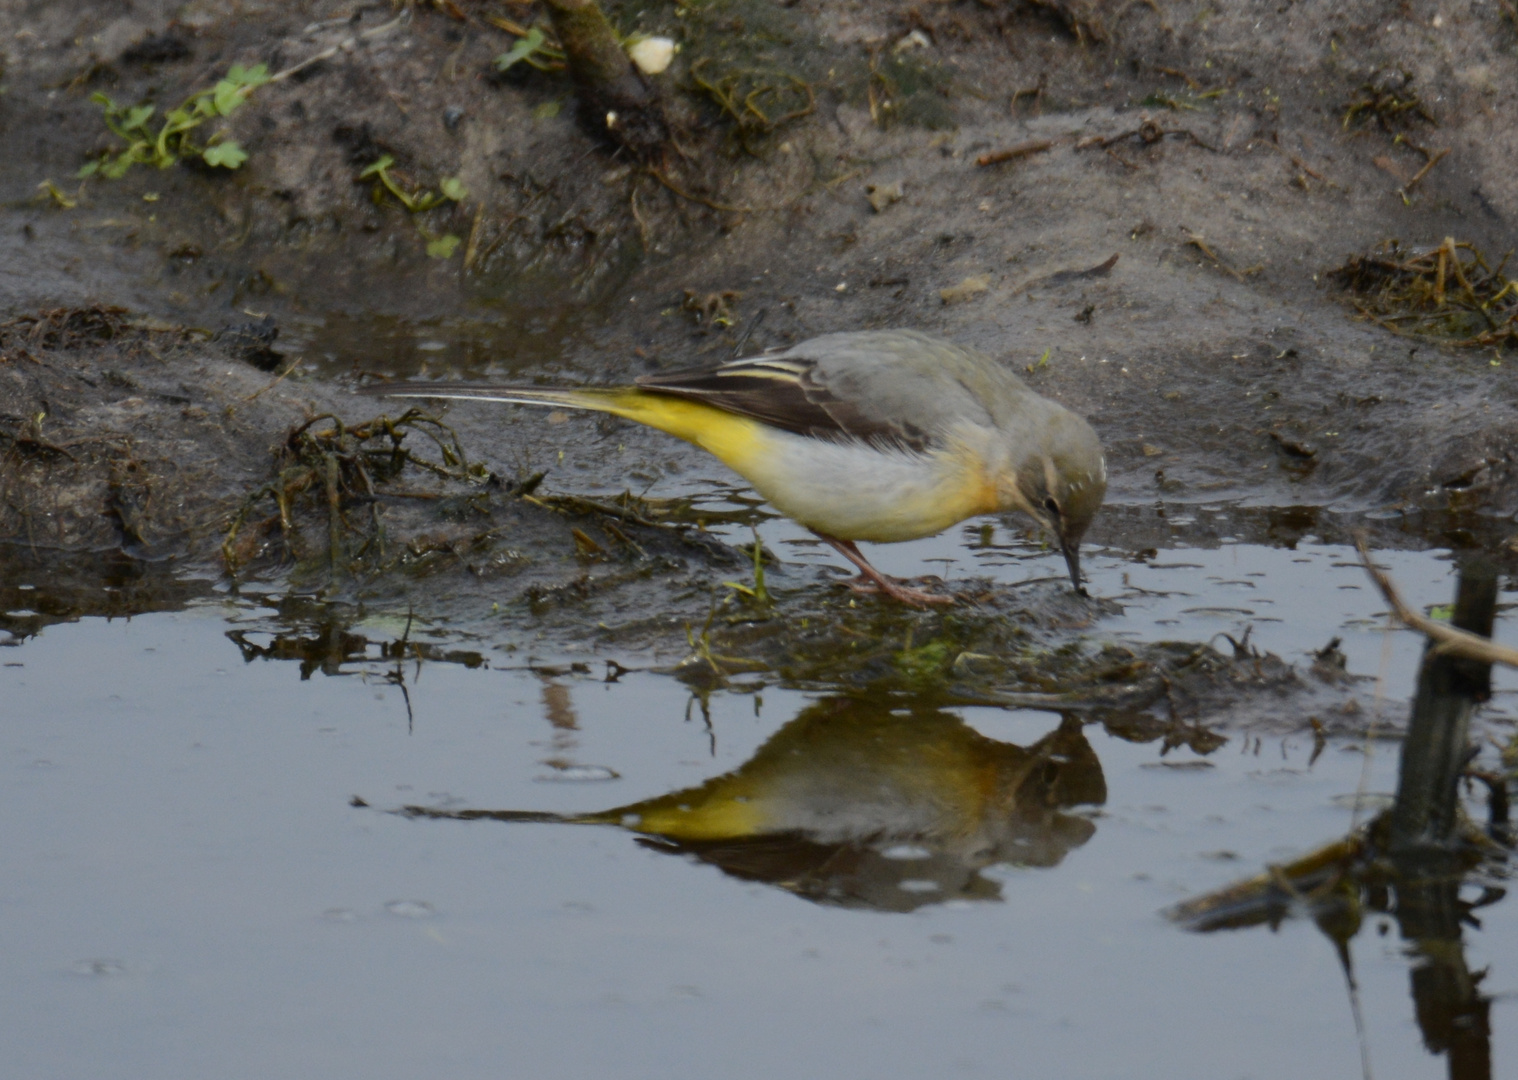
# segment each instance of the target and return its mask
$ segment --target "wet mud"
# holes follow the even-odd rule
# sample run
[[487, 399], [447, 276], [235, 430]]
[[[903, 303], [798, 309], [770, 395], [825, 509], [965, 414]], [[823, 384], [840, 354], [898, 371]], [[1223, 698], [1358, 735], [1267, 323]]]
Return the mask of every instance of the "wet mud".
[[[1409, 252], [1472, 244], [1496, 266], [1518, 232], [1513, 21], [1495, 6], [1265, 5], [842, 4], [606, 5], [619, 32], [670, 33], [683, 48], [658, 82], [678, 121], [675, 151], [634, 161], [582, 124], [566, 72], [494, 64], [537, 15], [513, 4], [137, 3], [129, 9], [16, 0], [3, 4], [0, 203], [0, 581], [46, 581], [47, 600], [8, 599], [12, 635], [54, 618], [173, 606], [226, 587], [332, 608], [314, 633], [298, 615], [279, 632], [344, 655], [372, 644], [341, 629], [370, 610], [409, 610], [460, 650], [580, 648], [712, 686], [759, 671], [793, 686], [931, 686], [949, 700], [1040, 693], [1165, 724], [1244, 716], [1330, 716], [1358, 691], [1240, 645], [1121, 646], [1099, 639], [1105, 608], [1050, 588], [954, 584], [966, 602], [945, 616], [856, 601], [811, 564], [768, 563], [773, 604], [755, 603], [743, 525], [764, 515], [692, 448], [605, 419], [466, 406], [400, 424], [349, 392], [361, 379], [426, 374], [606, 381], [735, 356], [834, 330], [913, 325], [978, 345], [1093, 422], [1106, 444], [1113, 484], [1090, 541], [1141, 561], [1165, 546], [1343, 540], [1366, 529], [1374, 546], [1480, 548], [1505, 559], [1518, 499], [1512, 336], [1463, 344], [1372, 320], [1331, 272], [1397, 238]], [[80, 168], [121, 147], [91, 95], [167, 108], [245, 64], [277, 73], [207, 138], [235, 141], [249, 156], [236, 171], [190, 162], [75, 180]]]

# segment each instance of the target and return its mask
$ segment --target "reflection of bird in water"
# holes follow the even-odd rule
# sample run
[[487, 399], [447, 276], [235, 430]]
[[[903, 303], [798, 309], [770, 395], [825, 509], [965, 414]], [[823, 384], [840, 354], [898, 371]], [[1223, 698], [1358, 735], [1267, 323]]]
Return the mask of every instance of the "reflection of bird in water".
[[1092, 821], [1060, 812], [1072, 806], [1102, 804], [1107, 793], [1100, 765], [1077, 720], [1069, 718], [1029, 748], [987, 739], [956, 716], [933, 708], [893, 709], [890, 704], [835, 697], [817, 702], [781, 729], [741, 768], [688, 789], [599, 813], [563, 816], [528, 812], [406, 808], [408, 814], [433, 817], [619, 825], [637, 833], [654, 850], [688, 854], [742, 879], [769, 882], [817, 902], [903, 911], [953, 898], [997, 899], [1000, 888], [978, 871], [994, 863], [1052, 867], [1093, 835]]
[[1098, 437], [1084, 419], [1037, 393], [988, 356], [939, 338], [909, 330], [828, 334], [788, 349], [711, 368], [645, 376], [631, 386], [567, 388], [455, 384], [387, 384], [365, 387], [363, 392], [388, 396], [460, 398], [587, 409], [631, 419], [699, 445], [749, 481], [776, 509], [815, 532], [859, 568], [856, 590], [882, 593], [912, 604], [952, 603], [952, 598], [903, 585], [875, 570], [858, 550], [856, 541], [897, 542], [934, 535], [970, 516], [1021, 509], [1054, 535], [1065, 557], [1074, 587], [1080, 591], [1079, 544], [1105, 495], [1106, 467]]

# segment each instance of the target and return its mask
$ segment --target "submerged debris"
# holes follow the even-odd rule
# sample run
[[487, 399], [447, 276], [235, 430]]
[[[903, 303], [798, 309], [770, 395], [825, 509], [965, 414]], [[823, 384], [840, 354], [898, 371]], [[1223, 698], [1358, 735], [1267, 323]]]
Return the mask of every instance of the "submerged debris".
[[1396, 240], [1388, 240], [1373, 254], [1354, 257], [1328, 275], [1350, 295], [1350, 302], [1363, 316], [1397, 334], [1464, 347], [1518, 345], [1518, 283], [1503, 275], [1507, 256], [1493, 269], [1476, 246], [1447, 238], [1439, 247], [1419, 253], [1407, 253]]

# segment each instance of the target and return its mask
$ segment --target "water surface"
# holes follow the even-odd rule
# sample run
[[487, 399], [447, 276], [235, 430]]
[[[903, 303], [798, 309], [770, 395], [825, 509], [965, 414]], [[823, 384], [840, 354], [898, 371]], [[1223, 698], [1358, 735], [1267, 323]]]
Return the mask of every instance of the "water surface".
[[[264, 641], [275, 613], [227, 596], [172, 613], [55, 625], [0, 655], [0, 761], [6, 841], [0, 848], [0, 917], [10, 929], [0, 965], [0, 1028], [13, 1076], [177, 1077], [360, 1076], [706, 1077], [983, 1075], [1200, 1078], [1360, 1075], [1361, 1056], [1344, 972], [1331, 942], [1303, 919], [1269, 930], [1189, 935], [1161, 917], [1162, 908], [1338, 836], [1353, 822], [1357, 795], [1393, 790], [1395, 743], [1233, 734], [1210, 756], [1134, 743], [1039, 712], [941, 708], [904, 699], [844, 707], [848, 723], [818, 723], [831, 699], [770, 686], [712, 693], [708, 719], [677, 680], [637, 671], [608, 684], [595, 663], [584, 674], [485, 649], [484, 664], [404, 663], [405, 696], [376, 643], [366, 659], [319, 668], [244, 657], [228, 633]], [[1340, 635], [1353, 672], [1383, 676], [1388, 698], [1407, 697], [1419, 646], [1412, 634], [1383, 631], [1379, 604], [1344, 549], [1306, 544], [1294, 551], [1245, 545], [1164, 551], [1140, 563], [1101, 553], [1091, 560], [1093, 588], [1128, 605], [1102, 632], [1196, 639], [1253, 625], [1253, 641], [1296, 661]], [[1375, 1077], [1442, 1077], [1414, 1022], [1406, 944], [1372, 918], [1350, 946]], [[965, 535], [880, 551], [887, 571], [992, 572], [1013, 580], [1056, 572], [1058, 561], [1007, 535]], [[1469, 967], [1489, 966], [1495, 1076], [1514, 1058], [1513, 976], [1518, 932], [1511, 904], [1496, 903], [1466, 935]], [[653, 817], [607, 825], [414, 819], [385, 811], [406, 805], [583, 814], [640, 804], [699, 818], [705, 840], [658, 838]], [[902, 840], [924, 820], [982, 826], [951, 807], [994, 774], [1025, 784], [995, 849], [946, 836]], [[1413, 603], [1448, 602], [1451, 564], [1438, 554], [1383, 554]], [[377, 613], [351, 630], [380, 642], [400, 636], [399, 614]], [[780, 525], [769, 524], [766, 543], [806, 555]], [[756, 803], [791, 832], [766, 837]]]

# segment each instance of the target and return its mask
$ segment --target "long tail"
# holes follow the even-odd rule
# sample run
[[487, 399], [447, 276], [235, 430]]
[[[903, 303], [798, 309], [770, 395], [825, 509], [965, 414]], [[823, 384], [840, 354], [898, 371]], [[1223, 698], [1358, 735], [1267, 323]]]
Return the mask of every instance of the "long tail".
[[407, 398], [460, 399], [581, 409], [626, 415], [626, 402], [640, 392], [630, 387], [586, 388], [549, 388], [461, 383], [382, 383], [362, 387], [357, 392], [364, 395]]
[[458, 383], [398, 383], [372, 385], [359, 389], [359, 393], [377, 396], [462, 399], [580, 409], [608, 413], [649, 426], [699, 445], [744, 476], [763, 448], [763, 425], [750, 417], [739, 416], [709, 404], [630, 386], [618, 387], [548, 388]]
[[625, 813], [621, 808], [598, 813], [569, 814], [535, 811], [442, 808], [417, 805], [406, 805], [388, 812], [404, 817], [466, 821], [485, 820], [516, 823], [597, 824], [625, 824]]

